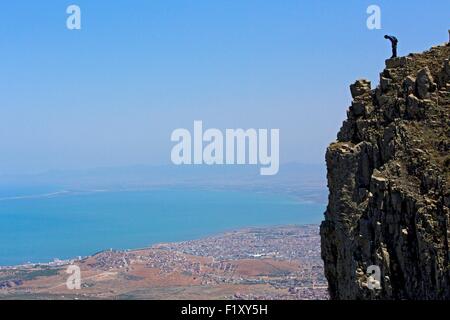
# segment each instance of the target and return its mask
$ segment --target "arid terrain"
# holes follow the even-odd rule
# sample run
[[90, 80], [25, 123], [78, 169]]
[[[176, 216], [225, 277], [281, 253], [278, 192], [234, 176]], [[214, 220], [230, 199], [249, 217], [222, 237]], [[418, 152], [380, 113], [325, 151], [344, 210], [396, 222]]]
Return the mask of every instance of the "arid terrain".
[[[6, 267], [0, 268], [0, 299], [328, 299], [327, 283], [323, 274], [323, 265], [320, 255], [320, 239], [318, 225], [290, 226], [267, 228], [253, 228], [230, 232], [198, 240], [175, 243], [158, 244], [148, 248], [122, 251], [112, 250], [104, 251], [89, 257], [68, 261], [56, 261], [46, 264]], [[77, 265], [81, 271], [81, 289], [69, 290], [66, 283], [71, 274], [65, 272], [70, 265]]]

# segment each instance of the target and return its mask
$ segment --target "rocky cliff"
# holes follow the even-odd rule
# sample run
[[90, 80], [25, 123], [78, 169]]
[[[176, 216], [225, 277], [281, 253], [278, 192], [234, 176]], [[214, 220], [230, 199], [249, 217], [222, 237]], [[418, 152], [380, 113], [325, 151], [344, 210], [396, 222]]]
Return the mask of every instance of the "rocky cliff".
[[381, 73], [379, 86], [372, 90], [368, 80], [359, 80], [350, 86], [353, 101], [336, 141], [327, 148], [326, 158], [328, 172], [329, 202], [321, 228], [322, 252], [331, 298], [336, 299], [450, 299], [450, 268], [449, 264], [450, 212], [449, 175], [450, 157], [450, 45], [435, 46], [424, 53], [386, 60], [386, 70]]

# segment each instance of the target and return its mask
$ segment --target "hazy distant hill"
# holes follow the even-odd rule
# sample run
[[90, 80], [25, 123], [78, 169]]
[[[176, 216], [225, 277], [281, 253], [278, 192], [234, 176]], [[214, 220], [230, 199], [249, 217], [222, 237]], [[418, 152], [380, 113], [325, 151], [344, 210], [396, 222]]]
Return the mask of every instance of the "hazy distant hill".
[[50, 171], [38, 174], [24, 175], [6, 175], [0, 176], [0, 186], [34, 186], [55, 185], [69, 187], [107, 187], [128, 186], [132, 187], [168, 184], [183, 184], [187, 183], [213, 185], [238, 185], [252, 183], [278, 184], [283, 182], [298, 183], [305, 183], [319, 185], [325, 185], [325, 165], [308, 165], [292, 163], [281, 165], [279, 174], [274, 176], [260, 176], [258, 167], [246, 165], [224, 166], [177, 166], [173, 165], [159, 166], [147, 166], [143, 165], [123, 167], [99, 168], [84, 170], [60, 171]]
[[86, 170], [68, 171], [52, 171], [39, 174], [27, 175], [6, 175], [0, 176], [0, 195], [14, 195], [15, 190], [31, 193], [42, 192], [54, 192], [67, 189], [121, 189], [148, 188], [164, 186], [181, 186], [223, 188], [235, 189], [240, 188], [275, 191], [280, 192], [289, 192], [297, 195], [314, 192], [314, 199], [325, 200], [326, 192], [325, 165], [307, 165], [292, 163], [280, 166], [280, 172], [274, 176], [260, 176], [258, 166], [241, 165], [227, 166], [177, 166], [173, 165], [159, 166], [147, 166], [143, 165], [124, 167], [98, 168]]

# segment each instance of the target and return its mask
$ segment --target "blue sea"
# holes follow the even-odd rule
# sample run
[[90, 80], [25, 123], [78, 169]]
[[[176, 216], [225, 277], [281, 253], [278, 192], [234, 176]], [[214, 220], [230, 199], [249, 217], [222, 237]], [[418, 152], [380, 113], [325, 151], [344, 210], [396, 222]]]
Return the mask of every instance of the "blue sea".
[[127, 191], [49, 192], [16, 196], [12, 194], [0, 194], [0, 265], [15, 265], [30, 262], [49, 262], [55, 258], [66, 259], [88, 255], [110, 248], [119, 249], [138, 248], [161, 242], [169, 242], [195, 239], [225, 231], [255, 226], [320, 223], [326, 205], [314, 203], [303, 203], [289, 196], [243, 191], [236, 192], [193, 189], [172, 188], [141, 191]]

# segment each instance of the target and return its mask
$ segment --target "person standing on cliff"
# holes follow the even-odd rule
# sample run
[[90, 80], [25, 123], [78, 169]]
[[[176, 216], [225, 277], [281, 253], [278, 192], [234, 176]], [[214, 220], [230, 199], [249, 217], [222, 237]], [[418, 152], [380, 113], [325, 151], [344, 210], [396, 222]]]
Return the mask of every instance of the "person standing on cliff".
[[394, 36], [385, 35], [384, 38], [389, 40], [391, 41], [392, 49], [392, 57], [390, 58], [396, 58], [397, 56], [397, 49], [398, 39]]

